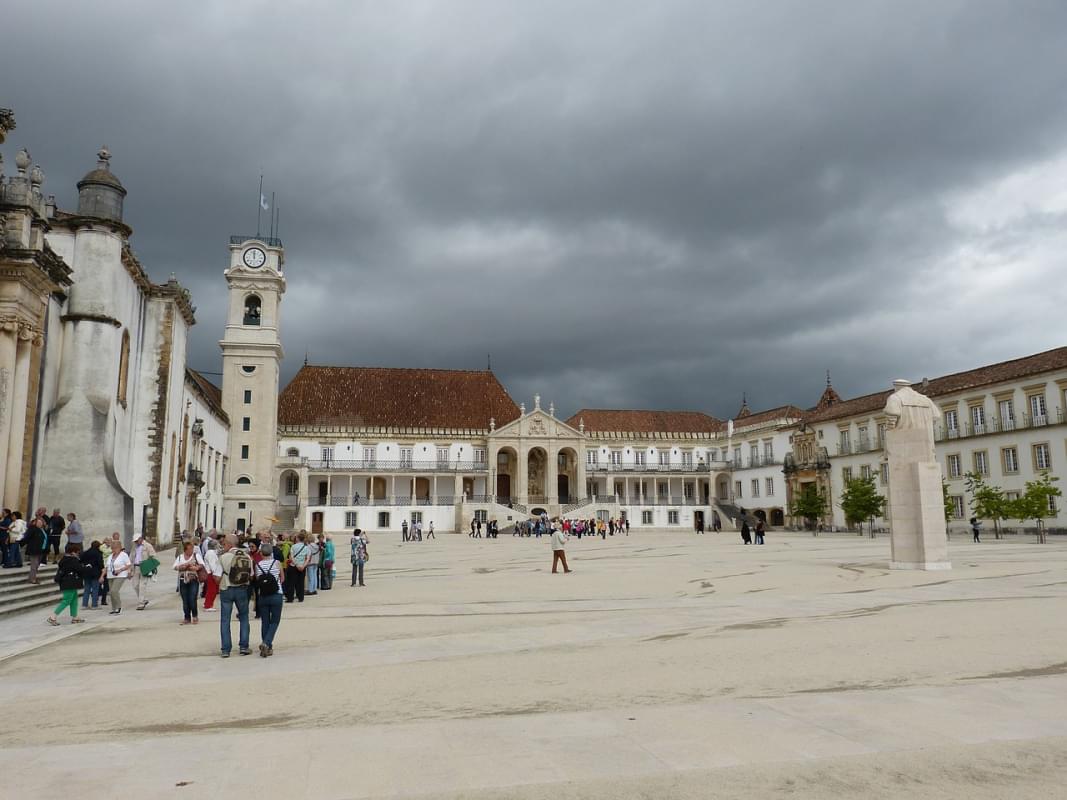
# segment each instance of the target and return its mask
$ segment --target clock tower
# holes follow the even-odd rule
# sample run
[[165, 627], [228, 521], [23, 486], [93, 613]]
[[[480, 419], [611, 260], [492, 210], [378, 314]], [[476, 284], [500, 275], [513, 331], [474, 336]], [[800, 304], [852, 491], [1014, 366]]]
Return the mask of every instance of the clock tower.
[[222, 404], [230, 423], [229, 451], [225, 477], [223, 523], [227, 529], [256, 530], [270, 526], [276, 507], [277, 415], [280, 365], [283, 357], [279, 323], [281, 298], [285, 290], [283, 246], [279, 239], [235, 236], [230, 239], [230, 266], [224, 273], [229, 291], [228, 314], [224, 338], [220, 342], [223, 363]]

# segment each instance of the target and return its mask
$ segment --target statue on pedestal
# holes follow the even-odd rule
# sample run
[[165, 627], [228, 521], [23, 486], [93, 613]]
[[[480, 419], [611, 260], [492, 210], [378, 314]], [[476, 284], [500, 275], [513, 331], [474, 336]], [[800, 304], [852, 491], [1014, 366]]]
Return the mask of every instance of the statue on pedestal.
[[888, 399], [884, 410], [888, 420], [885, 449], [889, 470], [889, 517], [891, 533], [891, 568], [935, 570], [952, 568], [948, 557], [941, 470], [935, 456], [933, 423], [940, 410], [931, 399], [913, 389], [909, 381], [897, 380], [893, 383], [895, 390]]

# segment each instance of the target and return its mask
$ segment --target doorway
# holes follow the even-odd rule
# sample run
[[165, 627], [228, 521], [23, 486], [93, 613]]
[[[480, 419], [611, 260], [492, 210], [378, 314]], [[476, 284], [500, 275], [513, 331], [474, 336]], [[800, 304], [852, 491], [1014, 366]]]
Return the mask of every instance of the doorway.
[[323, 522], [324, 512], [312, 512], [312, 528], [311, 532], [314, 534], [318, 534], [323, 532]]
[[703, 511], [698, 510], [694, 512], [694, 526], [696, 531], [703, 532], [705, 528], [705, 520]]
[[511, 499], [511, 476], [506, 474], [497, 474], [497, 502], [503, 504], [509, 503]]
[[569, 491], [569, 476], [565, 475], [559, 475], [557, 479], [557, 490], [559, 502], [562, 504], [566, 504], [570, 502]]

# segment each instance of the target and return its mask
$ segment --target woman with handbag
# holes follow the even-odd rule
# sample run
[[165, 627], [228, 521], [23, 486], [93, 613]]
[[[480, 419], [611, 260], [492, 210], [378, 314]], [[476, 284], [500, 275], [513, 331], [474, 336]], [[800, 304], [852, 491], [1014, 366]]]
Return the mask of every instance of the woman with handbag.
[[181, 553], [176, 557], [173, 568], [179, 575], [179, 592], [182, 598], [184, 619], [181, 625], [198, 624], [198, 612], [197, 603], [200, 586], [207, 578], [207, 569], [201, 553], [191, 540], [186, 540]]
[[363, 579], [364, 573], [364, 564], [369, 561], [368, 542], [366, 535], [357, 527], [353, 532], [351, 539], [351, 553], [352, 575], [351, 586], [366, 586]]
[[219, 592], [223, 570], [217, 550], [219, 545], [215, 540], [208, 538], [207, 547], [204, 558], [208, 573], [203, 607], [206, 612], [216, 612], [215, 601]]

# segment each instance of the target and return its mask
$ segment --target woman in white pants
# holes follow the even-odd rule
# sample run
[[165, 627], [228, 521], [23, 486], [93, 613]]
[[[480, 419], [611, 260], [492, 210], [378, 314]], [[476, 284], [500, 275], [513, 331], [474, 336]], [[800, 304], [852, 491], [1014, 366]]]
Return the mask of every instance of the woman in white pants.
[[132, 563], [121, 542], [112, 542], [112, 554], [107, 559], [105, 571], [101, 578], [101, 583], [103, 583], [105, 575], [109, 585], [110, 604], [112, 608], [110, 615], [116, 615], [121, 613], [121, 590], [132, 569]]

